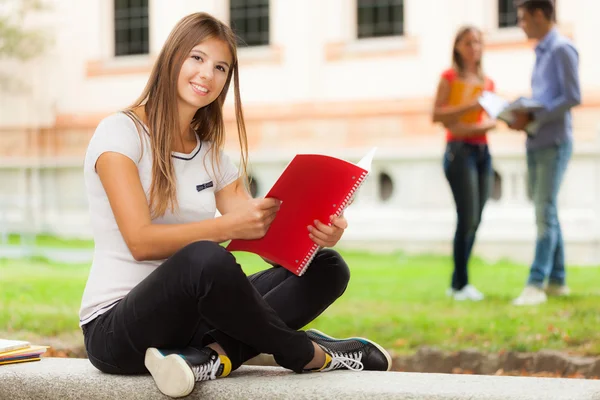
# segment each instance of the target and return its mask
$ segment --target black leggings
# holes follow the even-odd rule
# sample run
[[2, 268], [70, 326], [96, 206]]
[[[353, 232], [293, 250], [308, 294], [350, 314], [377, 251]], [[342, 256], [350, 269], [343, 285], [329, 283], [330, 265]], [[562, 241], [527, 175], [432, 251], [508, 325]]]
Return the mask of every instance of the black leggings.
[[203, 241], [190, 244], [173, 255], [134, 288], [113, 308], [83, 326], [85, 345], [91, 363], [101, 371], [116, 374], [145, 374], [144, 357], [147, 348], [181, 349], [187, 347], [201, 348], [215, 341], [224, 349], [235, 369], [251, 358], [261, 353], [272, 354], [279, 365], [298, 372], [313, 359], [314, 349], [305, 332], [298, 330], [316, 318], [346, 290], [350, 274], [347, 265], [336, 251], [329, 249], [319, 251], [304, 276], [298, 277], [282, 267], [274, 267], [247, 277], [232, 254], [216, 243]]

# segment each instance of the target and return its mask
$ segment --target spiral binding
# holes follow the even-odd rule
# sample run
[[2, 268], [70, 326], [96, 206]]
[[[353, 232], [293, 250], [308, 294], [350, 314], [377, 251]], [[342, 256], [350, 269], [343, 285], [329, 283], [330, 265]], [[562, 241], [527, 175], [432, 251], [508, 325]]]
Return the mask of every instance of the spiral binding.
[[[348, 205], [348, 204], [353, 198], [356, 192], [362, 184], [366, 178], [369, 172], [365, 171], [359, 176], [352, 188], [337, 209], [334, 214], [336, 216], [340, 216], [341, 214]], [[298, 276], [303, 275], [310, 264], [316, 255], [319, 245], [315, 243], [302, 261], [299, 265], [296, 271]]]

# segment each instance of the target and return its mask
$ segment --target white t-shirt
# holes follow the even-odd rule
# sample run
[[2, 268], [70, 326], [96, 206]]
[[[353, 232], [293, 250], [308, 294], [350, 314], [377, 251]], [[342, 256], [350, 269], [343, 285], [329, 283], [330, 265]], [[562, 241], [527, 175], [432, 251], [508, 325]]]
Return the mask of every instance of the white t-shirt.
[[[152, 174], [152, 162], [150, 142], [147, 132], [138, 133], [135, 123], [125, 113], [118, 113], [107, 117], [101, 121], [89, 143], [84, 163], [84, 177], [88, 200], [93, 234], [95, 245], [93, 261], [83, 296], [80, 311], [80, 327], [111, 308], [165, 260], [158, 260], [138, 262], [134, 259], [120, 232], [106, 194], [95, 168], [99, 156], [105, 152], [117, 152], [130, 158], [137, 166], [140, 179], [148, 201]], [[172, 157], [177, 183], [176, 191], [179, 208], [172, 214], [169, 209], [163, 216], [152, 220], [156, 224], [179, 224], [215, 218], [216, 208], [215, 193], [236, 180], [239, 176], [237, 168], [224, 153], [220, 152], [219, 168], [212, 169], [211, 143], [198, 140], [196, 148], [188, 154], [173, 152]]]

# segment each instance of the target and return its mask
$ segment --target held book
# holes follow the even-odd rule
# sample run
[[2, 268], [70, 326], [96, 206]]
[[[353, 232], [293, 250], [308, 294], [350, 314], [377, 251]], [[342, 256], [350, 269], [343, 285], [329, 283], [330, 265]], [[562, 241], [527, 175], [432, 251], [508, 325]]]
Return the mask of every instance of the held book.
[[289, 270], [297, 276], [304, 274], [320, 247], [310, 239], [307, 227], [314, 224], [315, 220], [331, 225], [330, 215], [339, 216], [351, 202], [355, 194], [368, 175], [372, 159], [376, 149], [372, 149], [358, 164], [325, 155], [305, 154], [296, 155], [288, 165], [265, 197], [278, 199], [282, 201], [279, 211], [265, 235], [259, 239], [249, 240], [233, 239], [226, 248], [230, 251], [244, 251], [257, 254]]
[[[467, 82], [459, 79], [456, 79], [451, 82], [450, 92], [447, 104], [449, 106], [457, 106], [477, 100], [481, 95], [484, 90], [484, 84]], [[462, 115], [459, 119], [460, 122], [465, 123], [475, 123], [479, 121], [480, 117], [480, 111], [471, 111]]]
[[[514, 120], [513, 112], [534, 112], [542, 110], [545, 108], [541, 103], [532, 99], [521, 97], [512, 102], [509, 102], [492, 92], [485, 91], [479, 98], [479, 102], [482, 107], [488, 114], [492, 118], [501, 120], [510, 125]], [[527, 128], [528, 131], [536, 131], [536, 124], [534, 120]]]

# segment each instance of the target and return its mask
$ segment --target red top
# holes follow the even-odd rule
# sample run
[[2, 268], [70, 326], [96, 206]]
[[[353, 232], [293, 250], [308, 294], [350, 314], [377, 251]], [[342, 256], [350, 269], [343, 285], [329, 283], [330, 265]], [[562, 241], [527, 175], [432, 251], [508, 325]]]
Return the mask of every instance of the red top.
[[[443, 72], [441, 76], [450, 83], [451, 87], [449, 100], [447, 105], [456, 106], [472, 100], [480, 95], [483, 90], [488, 91], [495, 91], [495, 85], [493, 81], [486, 77], [483, 85], [475, 85], [469, 84], [460, 79], [456, 70], [451, 68]], [[468, 138], [455, 137], [448, 129], [446, 132], [446, 141], [463, 141], [467, 143], [478, 144], [487, 144], [487, 135], [485, 134], [467, 137]], [[481, 122], [484, 116], [484, 110], [474, 111], [461, 116], [460, 121], [468, 123]]]

